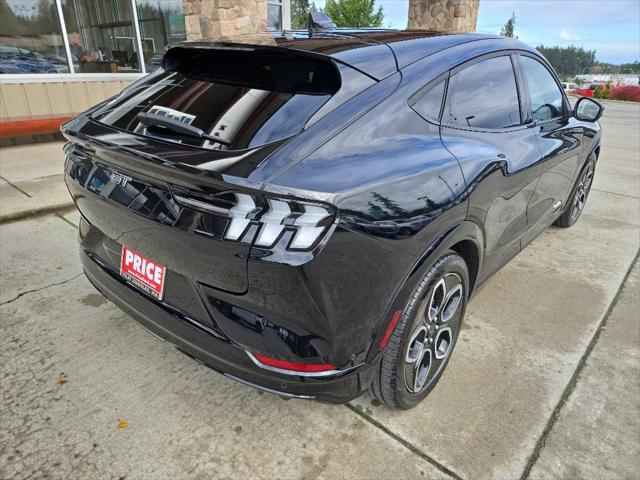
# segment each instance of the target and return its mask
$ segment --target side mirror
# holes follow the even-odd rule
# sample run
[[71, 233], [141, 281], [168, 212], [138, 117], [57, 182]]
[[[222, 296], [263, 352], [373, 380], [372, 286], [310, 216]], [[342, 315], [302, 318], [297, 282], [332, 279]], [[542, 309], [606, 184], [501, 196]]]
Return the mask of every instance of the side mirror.
[[599, 102], [589, 97], [581, 97], [575, 105], [574, 111], [574, 115], [576, 119], [587, 122], [595, 122], [601, 117], [604, 111], [604, 106]]

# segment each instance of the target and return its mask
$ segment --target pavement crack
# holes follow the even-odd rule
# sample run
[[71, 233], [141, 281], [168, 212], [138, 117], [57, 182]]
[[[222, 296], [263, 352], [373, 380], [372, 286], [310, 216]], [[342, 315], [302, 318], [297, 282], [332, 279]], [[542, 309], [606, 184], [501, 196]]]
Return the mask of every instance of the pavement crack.
[[4, 181], [12, 187], [14, 188], [23, 194], [30, 198], [32, 198], [32, 195], [29, 194], [25, 191], [6, 178], [2, 176], [0, 176], [0, 179]]
[[351, 404], [348, 403], [344, 405], [366, 421], [399, 443], [404, 447], [421, 458], [429, 463], [437, 469], [447, 475], [456, 480], [463, 480], [463, 478], [425, 453], [415, 446], [392, 431], [382, 424]]
[[640, 256], [640, 250], [638, 250], [625, 275], [615, 295], [579, 361], [575, 370], [564, 390], [535, 446], [534, 450], [529, 458], [522, 474], [519, 480], [527, 480], [543, 449], [547, 440], [555, 425], [564, 406], [575, 389], [576, 385], [592, 351], [596, 345], [602, 332], [605, 328], [608, 320], [617, 303], [627, 281]]
[[55, 212], [54, 215], [59, 218], [66, 223], [70, 225], [75, 229], [76, 229], [80, 228], [78, 227], [80, 226], [74, 223], [70, 220], [64, 216], [65, 215], [59, 212]]
[[634, 195], [630, 195], [604, 190], [593, 188], [590, 190], [613, 195], [620, 196], [628, 198], [639, 199], [640, 197]]
[[0, 303], [0, 307], [11, 303], [28, 294], [39, 292], [47, 289], [51, 287], [63, 285], [72, 281], [76, 279], [84, 274], [84, 272], [82, 272], [68, 279], [58, 282], [53, 283], [45, 286], [30, 290], [22, 292], [17, 295], [13, 298], [4, 302]]

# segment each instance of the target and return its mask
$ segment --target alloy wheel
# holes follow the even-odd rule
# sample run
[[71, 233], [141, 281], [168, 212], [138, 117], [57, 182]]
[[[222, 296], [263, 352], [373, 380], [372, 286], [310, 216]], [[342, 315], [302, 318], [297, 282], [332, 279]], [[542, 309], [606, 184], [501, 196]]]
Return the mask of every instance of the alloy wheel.
[[592, 184], [594, 172], [594, 166], [593, 162], [590, 162], [585, 169], [580, 178], [573, 200], [572, 211], [571, 215], [573, 219], [578, 217], [584, 208]]
[[448, 273], [439, 279], [427, 293], [417, 312], [417, 321], [411, 334], [406, 351], [404, 361], [404, 375], [406, 388], [413, 393], [418, 393], [423, 390], [445, 365], [452, 350], [456, 332], [460, 323], [464, 293], [464, 289], [461, 278], [456, 273]]

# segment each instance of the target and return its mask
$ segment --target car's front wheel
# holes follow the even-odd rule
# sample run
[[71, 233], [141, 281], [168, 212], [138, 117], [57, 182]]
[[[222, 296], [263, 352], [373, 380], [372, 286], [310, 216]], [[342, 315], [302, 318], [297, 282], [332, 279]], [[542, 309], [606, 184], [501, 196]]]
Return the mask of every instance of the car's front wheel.
[[463, 258], [454, 252], [450, 251], [437, 260], [417, 286], [404, 310], [383, 353], [378, 374], [372, 386], [375, 396], [389, 407], [407, 409], [414, 407], [431, 391], [442, 375], [448, 363], [457, 340], [465, 311], [468, 297], [469, 276], [467, 266]]

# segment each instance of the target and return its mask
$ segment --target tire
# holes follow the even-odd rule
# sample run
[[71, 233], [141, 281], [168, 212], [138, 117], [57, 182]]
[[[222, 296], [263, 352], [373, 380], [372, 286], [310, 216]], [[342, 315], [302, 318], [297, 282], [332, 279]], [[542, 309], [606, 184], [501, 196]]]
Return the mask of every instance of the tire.
[[596, 156], [592, 154], [577, 179], [570, 201], [562, 215], [553, 224], [562, 228], [568, 228], [575, 224], [580, 216], [583, 210], [587, 200], [593, 180], [595, 170]]
[[378, 371], [372, 386], [372, 390], [377, 399], [391, 408], [409, 409], [414, 407], [429, 394], [441, 377], [447, 365], [458, 338], [468, 299], [469, 274], [467, 266], [463, 258], [453, 251], [449, 251], [436, 261], [414, 290], [383, 352]]

